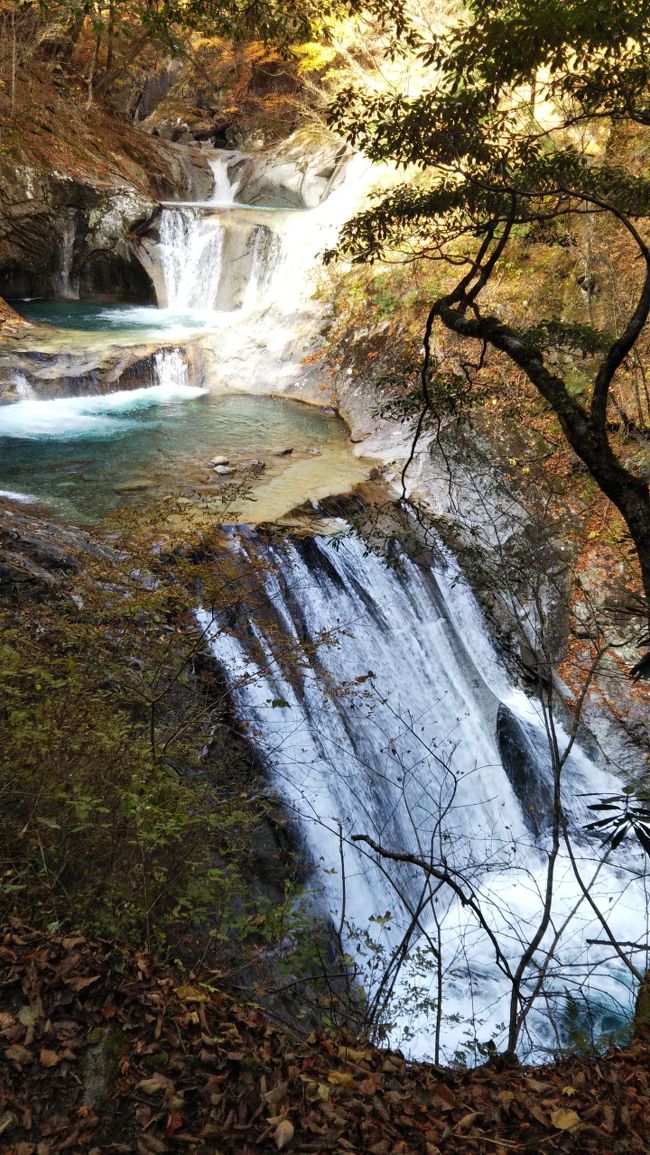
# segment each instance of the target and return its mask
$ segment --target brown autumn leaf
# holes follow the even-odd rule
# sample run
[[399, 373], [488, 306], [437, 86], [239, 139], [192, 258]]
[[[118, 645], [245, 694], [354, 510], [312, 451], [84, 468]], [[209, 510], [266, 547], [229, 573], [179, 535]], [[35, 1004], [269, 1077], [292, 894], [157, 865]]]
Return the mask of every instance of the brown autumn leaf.
[[339, 1071], [330, 1071], [327, 1077], [329, 1083], [351, 1089], [354, 1085], [354, 1076], [351, 1072]]
[[100, 980], [101, 975], [92, 975], [94, 976], [81, 977], [74, 979], [65, 980], [66, 983], [76, 994]]
[[373, 1095], [377, 1092], [378, 1082], [378, 1076], [374, 1074], [369, 1075], [358, 1083], [357, 1088], [358, 1093], [363, 1096], [368, 1095]]
[[441, 1083], [434, 1087], [432, 1093], [432, 1101], [434, 1102], [444, 1110], [450, 1110], [454, 1108], [456, 1104], [456, 1097], [451, 1089]]
[[175, 1089], [173, 1082], [168, 1078], [160, 1074], [155, 1074], [154, 1076], [140, 1081], [137, 1085], [137, 1089], [142, 1091], [145, 1094], [155, 1094], [161, 1091], [168, 1093], [173, 1093]]
[[455, 1130], [466, 1130], [470, 1128], [479, 1117], [479, 1113], [475, 1111], [469, 1112], [462, 1116], [460, 1120], [455, 1125]]
[[580, 1118], [575, 1110], [561, 1108], [554, 1110], [551, 1114], [551, 1120], [552, 1124], [556, 1129], [561, 1130], [574, 1131], [580, 1124]]
[[270, 1108], [277, 1107], [286, 1096], [289, 1088], [289, 1083], [286, 1081], [279, 1084], [264, 1094], [264, 1098], [266, 1105]]
[[14, 1063], [21, 1065], [25, 1064], [31, 1061], [32, 1057], [32, 1053], [27, 1048], [20, 1044], [13, 1044], [4, 1050], [5, 1058]]
[[538, 1080], [534, 1078], [528, 1078], [527, 1077], [525, 1087], [539, 1093], [543, 1093], [549, 1091], [553, 1091], [554, 1087], [552, 1083], [545, 1081]]
[[84, 937], [79, 935], [65, 937], [62, 941], [64, 948], [68, 951], [72, 950], [75, 947], [85, 943]]
[[522, 1094], [517, 1099], [518, 1104], [533, 1118], [544, 1127], [548, 1126], [548, 1117], [542, 1106], [535, 1100], [529, 1096]]
[[169, 1150], [168, 1146], [164, 1141], [148, 1132], [144, 1132], [139, 1135], [138, 1140], [138, 1152], [146, 1151], [151, 1152], [155, 1155], [161, 1155]]
[[309, 1082], [305, 1089], [305, 1095], [307, 1102], [327, 1102], [330, 1097], [330, 1090], [328, 1086], [324, 1084], [316, 1082]]
[[294, 1136], [294, 1129], [293, 1124], [287, 1119], [283, 1119], [278, 1125], [274, 1133], [274, 1140], [278, 1150], [284, 1149], [292, 1140]]
[[40, 1053], [40, 1061], [41, 1065], [47, 1068], [51, 1068], [57, 1066], [61, 1061], [61, 1056], [55, 1052], [46, 1048], [43, 1048]]

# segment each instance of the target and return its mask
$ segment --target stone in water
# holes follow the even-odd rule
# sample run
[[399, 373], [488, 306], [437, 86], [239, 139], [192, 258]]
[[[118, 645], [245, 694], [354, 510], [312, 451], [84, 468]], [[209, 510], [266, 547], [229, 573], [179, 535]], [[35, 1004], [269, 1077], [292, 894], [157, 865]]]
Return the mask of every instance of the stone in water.
[[123, 493], [143, 491], [153, 487], [155, 483], [149, 479], [131, 479], [133, 480], [118, 483], [113, 486], [114, 493]]

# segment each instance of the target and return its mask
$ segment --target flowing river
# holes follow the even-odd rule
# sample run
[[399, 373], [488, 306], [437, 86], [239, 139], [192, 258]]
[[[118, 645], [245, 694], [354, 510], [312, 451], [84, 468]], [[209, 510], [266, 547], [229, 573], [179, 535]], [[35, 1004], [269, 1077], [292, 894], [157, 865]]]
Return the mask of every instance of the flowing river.
[[[381, 1021], [412, 1054], [473, 1062], [487, 1043], [503, 1044], [510, 986], [503, 965], [513, 970], [538, 927], [546, 882], [553, 780], [546, 722], [540, 704], [517, 688], [496, 653], [478, 607], [454, 560], [440, 548], [440, 562], [426, 568], [400, 555], [390, 567], [341, 522], [338, 529], [272, 545], [250, 528], [231, 529], [228, 541], [245, 571], [264, 559], [266, 577], [258, 590], [256, 612], [234, 617], [198, 610], [198, 621], [231, 686], [236, 711], [267, 765], [271, 780], [301, 824], [312, 863], [311, 900], [341, 928], [347, 951], [355, 958]], [[211, 202], [163, 206], [156, 231], [141, 248], [157, 290], [159, 308], [67, 301], [25, 303], [24, 314], [57, 327], [56, 342], [69, 330], [73, 353], [86, 343], [166, 339], [168, 346], [152, 355], [153, 379], [140, 387], [103, 392], [41, 397], [18, 380], [16, 402], [0, 408], [0, 488], [16, 497], [53, 504], [68, 520], [98, 520], [127, 503], [166, 495], [174, 486], [207, 495], [221, 492], [207, 462], [215, 454], [264, 471], [238, 509], [239, 524], [279, 519], [296, 505], [346, 491], [369, 474], [370, 464], [352, 454], [340, 419], [304, 405], [255, 395], [288, 372], [288, 341], [306, 297], [315, 256], [344, 216], [345, 186], [310, 212], [238, 204], [226, 161], [214, 158], [215, 190]], [[575, 865], [617, 940], [643, 943], [649, 938], [643, 855], [631, 845], [603, 862], [602, 846], [583, 834], [590, 800], [621, 788], [619, 780], [575, 745], [564, 770], [563, 797], [574, 838], [575, 864], [563, 853], [559, 857], [550, 925], [526, 973], [522, 992], [537, 995], [522, 1036], [521, 1053], [537, 1057], [572, 1042], [571, 1029], [593, 1037], [616, 1032], [630, 1016], [633, 998], [628, 971], [603, 938], [603, 929], [575, 879]], [[383, 859], [354, 835], [364, 835], [390, 851], [446, 864], [480, 903], [484, 925], [454, 892], [409, 863]], [[214, 355], [205, 372], [191, 371], [186, 349], [199, 332]]]

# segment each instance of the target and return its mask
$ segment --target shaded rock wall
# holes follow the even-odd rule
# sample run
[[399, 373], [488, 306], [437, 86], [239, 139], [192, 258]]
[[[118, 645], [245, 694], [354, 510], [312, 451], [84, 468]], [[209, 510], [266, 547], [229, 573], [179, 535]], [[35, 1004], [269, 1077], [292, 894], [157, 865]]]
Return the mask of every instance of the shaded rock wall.
[[0, 296], [8, 298], [27, 296], [88, 296], [107, 292], [142, 301], [154, 299], [151, 287], [133, 255], [129, 242], [130, 233], [149, 218], [161, 198], [201, 198], [210, 194], [213, 180], [206, 160], [198, 148], [180, 146], [153, 138], [96, 110], [85, 111], [50, 88], [35, 97], [34, 107], [16, 116], [8, 128], [0, 164]]

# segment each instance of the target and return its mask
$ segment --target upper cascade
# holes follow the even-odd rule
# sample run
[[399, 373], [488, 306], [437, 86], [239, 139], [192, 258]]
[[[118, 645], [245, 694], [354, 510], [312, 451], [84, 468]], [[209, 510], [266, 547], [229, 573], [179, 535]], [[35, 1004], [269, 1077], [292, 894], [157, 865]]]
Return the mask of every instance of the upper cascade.
[[214, 178], [211, 194], [203, 201], [162, 202], [160, 214], [147, 234], [140, 238], [137, 253], [155, 285], [158, 306], [178, 312], [230, 313], [242, 310], [246, 314], [275, 303], [286, 315], [309, 296], [308, 279], [319, 253], [333, 241], [343, 221], [351, 214], [371, 168], [366, 160], [347, 156], [336, 161], [331, 171], [321, 166], [315, 174], [308, 163], [289, 160], [272, 164], [261, 154], [253, 156], [220, 150], [209, 154], [209, 164]]

